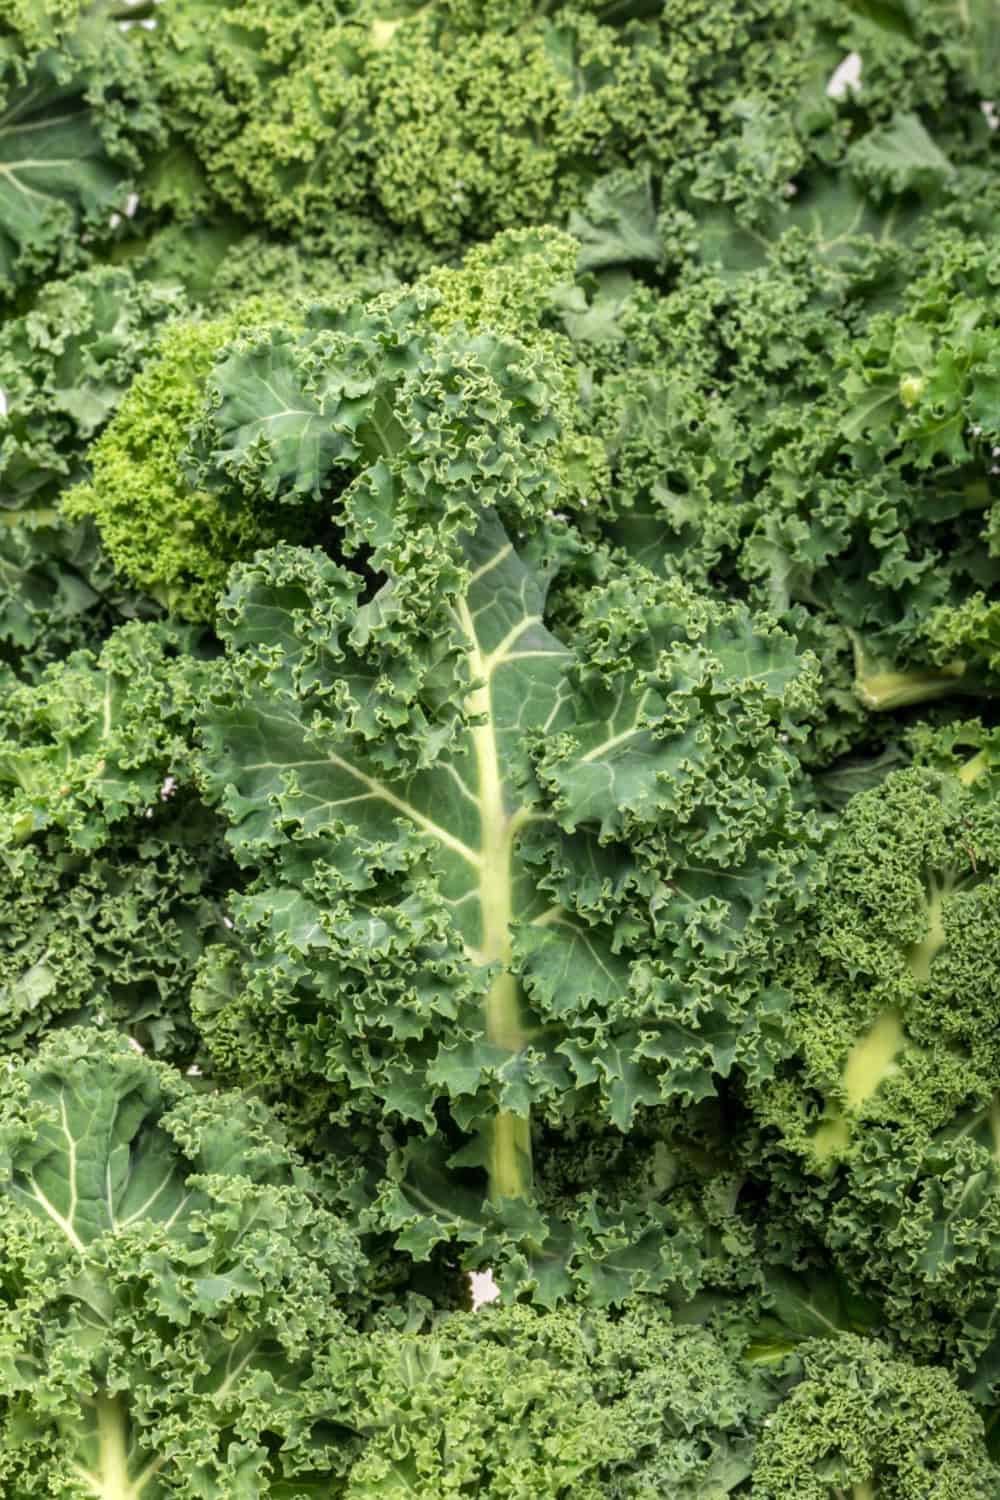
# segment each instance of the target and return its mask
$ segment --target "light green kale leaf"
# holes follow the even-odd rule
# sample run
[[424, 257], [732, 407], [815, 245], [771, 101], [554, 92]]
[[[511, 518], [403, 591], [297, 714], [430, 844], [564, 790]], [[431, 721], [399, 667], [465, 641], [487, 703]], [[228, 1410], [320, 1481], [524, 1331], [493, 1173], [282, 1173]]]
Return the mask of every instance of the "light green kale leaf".
[[61, 1033], [8, 1071], [0, 1117], [0, 1474], [6, 1494], [165, 1500], [169, 1497], [325, 1495], [356, 1449], [349, 1434], [328, 1425], [334, 1400], [325, 1371], [351, 1336], [345, 1317], [362, 1268], [356, 1239], [347, 1225], [324, 1209], [263, 1109], [238, 1098], [219, 1095], [140, 1055], [124, 1040], [82, 1028]]
[[71, 845], [82, 850], [98, 848], [110, 829], [127, 817], [142, 817], [159, 802], [166, 777], [174, 786], [190, 786], [192, 772], [190, 751], [202, 643], [194, 630], [133, 621], [114, 631], [99, 656], [84, 650], [48, 667], [39, 684], [17, 684], [0, 704], [0, 839], [11, 846], [42, 830], [57, 828], [67, 832]]
[[[795, 998], [785, 1017], [795, 1054], [748, 1095], [765, 1130], [759, 1156], [769, 1177], [785, 1184], [800, 1222], [813, 1228], [855, 1284], [882, 1298], [887, 1319], [914, 1349], [974, 1368], [978, 1393], [987, 1393], [997, 1379], [997, 1288], [1000, 1283], [1000, 1151], [997, 904], [1000, 887], [1000, 799], [997, 792], [995, 733], [975, 723], [915, 737], [919, 764], [890, 772], [880, 784], [855, 796], [841, 813], [784, 979]], [[982, 746], [962, 764], [957, 751]]]
[[136, 618], [147, 618], [160, 612], [154, 601], [135, 592], [114, 573], [92, 524], [86, 521], [70, 524], [57, 517], [40, 521], [0, 514], [0, 660], [14, 677], [30, 683], [38, 682], [48, 667], [79, 649], [97, 651], [114, 626]]
[[366, 1439], [365, 1450], [351, 1472], [345, 1500], [479, 1494], [506, 1500], [532, 1494], [559, 1500], [635, 1500], [658, 1493], [684, 1500], [718, 1500], [740, 1491], [749, 1474], [756, 1427], [775, 1399], [767, 1385], [706, 1329], [674, 1326], [663, 1306], [648, 1299], [619, 1318], [574, 1307], [543, 1314], [527, 1307], [488, 1308], [440, 1320], [428, 1335], [375, 1334], [354, 1346], [350, 1372], [356, 1425]]
[[127, 267], [103, 267], [45, 283], [28, 312], [0, 326], [0, 384], [5, 406], [0, 418], [0, 474], [3, 488], [2, 509], [20, 514], [43, 511], [35, 520], [53, 520], [52, 507], [59, 490], [84, 475], [86, 447], [114, 413], [139, 369], [154, 351], [163, 324], [187, 310], [180, 288], [140, 282]]
[[992, 1500], [1000, 1477], [986, 1450], [982, 1417], [946, 1368], [923, 1367], [897, 1355], [880, 1340], [844, 1335], [835, 1340], [814, 1339], [804, 1346], [800, 1380], [760, 1429], [753, 1465], [753, 1494], [763, 1500], [781, 1500], [793, 1494], [797, 1500], [875, 1500], [875, 1496], [895, 1500]]
[[121, 578], [146, 592], [177, 617], [188, 620], [209, 618], [232, 562], [283, 536], [260, 510], [228, 505], [189, 482], [180, 465], [188, 432], [204, 401], [204, 382], [218, 351], [240, 326], [278, 315], [278, 304], [273, 300], [244, 305], [217, 320], [179, 319], [166, 328], [154, 353], [132, 381], [111, 422], [92, 443], [86, 455], [87, 478], [61, 497], [62, 516], [94, 523], [108, 557]]
[[871, 131], [853, 146], [847, 154], [847, 164], [854, 175], [874, 188], [876, 196], [914, 192], [930, 196], [952, 175], [954, 168], [944, 153], [931, 137], [919, 117], [912, 113], [896, 113], [888, 125]]
[[159, 139], [159, 116], [151, 80], [119, 28], [115, 5], [106, 0], [94, 5], [44, 3], [30, 8], [18, 0], [0, 22], [0, 299], [7, 301], [42, 273], [67, 270], [84, 263], [115, 237], [143, 153]]
[[129, 618], [158, 612], [154, 601], [136, 594], [114, 571], [89, 520], [69, 524], [58, 512], [59, 491], [86, 476], [86, 446], [108, 422], [141, 366], [153, 351], [164, 323], [185, 309], [179, 289], [140, 283], [125, 267], [104, 267], [46, 283], [28, 311], [0, 326], [0, 386], [4, 400], [0, 428], [0, 658], [20, 677], [35, 681], [48, 663], [80, 647], [98, 647], [113, 625]]
[[[803, 666], [779, 634], [647, 577], [642, 588], [611, 590], [586, 626], [579, 657], [543, 628], [543, 583], [524, 565], [496, 521], [487, 519], [466, 548], [469, 588], [445, 608], [434, 638], [412, 664], [376, 647], [351, 650], [382, 600], [360, 608], [350, 578], [319, 555], [278, 550], [236, 578], [223, 629], [240, 654], [206, 717], [205, 785], [229, 815], [237, 859], [267, 871], [233, 909], [253, 946], [247, 981], [220, 1042], [243, 1011], [243, 1045], [269, 1053], [268, 1018], [317, 1055], [322, 1072], [431, 1129], [434, 1097], [452, 1094], [464, 1129], [476, 1126], [493, 1091], [515, 1116], [569, 1086], [598, 1095], [621, 1128], [663, 1088], [697, 1096], [734, 1066], [768, 1070], [768, 1004], [753, 1012], [751, 975], [800, 897], [809, 833], [795, 812], [796, 766], [775, 732], [803, 687]], [[490, 1159], [504, 1196], [521, 1196], [527, 1183], [514, 1159], [529, 1146], [510, 1120], [518, 1141]], [[407, 704], [405, 674], [422, 677], [453, 713], [437, 725], [421, 703]], [[377, 975], [386, 986], [383, 1006], [364, 1014]], [[294, 826], [301, 834], [286, 847], [277, 830]]]

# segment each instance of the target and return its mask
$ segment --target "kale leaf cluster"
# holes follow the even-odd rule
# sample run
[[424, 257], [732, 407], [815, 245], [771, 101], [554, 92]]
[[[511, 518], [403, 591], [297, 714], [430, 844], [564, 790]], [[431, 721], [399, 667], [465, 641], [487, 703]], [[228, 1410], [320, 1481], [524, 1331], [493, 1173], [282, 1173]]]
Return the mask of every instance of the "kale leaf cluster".
[[[0, 8], [0, 1088], [0, 1492], [81, 1500], [998, 1500], [1000, 1483], [1000, 15], [996, 0], [254, 0], [10, 0]], [[496, 1305], [472, 1306], [471, 1278], [492, 1277]]]

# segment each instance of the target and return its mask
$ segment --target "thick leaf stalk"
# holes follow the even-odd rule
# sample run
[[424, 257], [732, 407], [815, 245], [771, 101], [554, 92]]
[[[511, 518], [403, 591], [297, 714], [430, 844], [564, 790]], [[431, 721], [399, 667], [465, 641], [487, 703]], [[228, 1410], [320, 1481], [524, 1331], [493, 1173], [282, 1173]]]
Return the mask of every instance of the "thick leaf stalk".
[[[485, 999], [485, 1029], [489, 1042], [514, 1054], [520, 1051], [527, 1041], [521, 1011], [520, 985], [511, 970], [512, 955], [511, 926], [513, 919], [512, 867], [513, 844], [520, 815], [509, 812], [505, 804], [503, 773], [497, 739], [488, 668], [479, 649], [474, 620], [464, 599], [457, 609], [469, 647], [470, 667], [477, 684], [468, 695], [467, 709], [472, 730], [480, 809], [479, 896], [482, 929], [481, 962], [500, 966]], [[497, 1200], [530, 1196], [532, 1175], [530, 1119], [502, 1109], [493, 1123], [489, 1162], [491, 1197]]]

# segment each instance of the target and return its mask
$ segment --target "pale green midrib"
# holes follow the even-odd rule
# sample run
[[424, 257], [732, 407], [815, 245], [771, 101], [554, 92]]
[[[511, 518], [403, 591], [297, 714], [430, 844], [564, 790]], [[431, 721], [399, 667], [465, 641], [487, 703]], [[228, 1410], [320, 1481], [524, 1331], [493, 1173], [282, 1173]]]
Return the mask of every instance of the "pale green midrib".
[[480, 860], [478, 852], [469, 848], [464, 842], [392, 791], [387, 785], [370, 776], [333, 751], [324, 756], [284, 762], [264, 761], [247, 763], [246, 771], [267, 770], [292, 770], [306, 766], [332, 765], [345, 772], [366, 789], [367, 796], [387, 802], [421, 829], [473, 867], [478, 868]]
[[25, 1177], [30, 1186], [30, 1196], [37, 1202], [44, 1212], [61, 1231], [74, 1249], [81, 1254], [85, 1252], [85, 1245], [76, 1233], [71, 1222], [57, 1210], [55, 1206], [42, 1190], [33, 1176], [29, 1172]]
[[[22, 135], [39, 130], [47, 130], [56, 125], [76, 123], [80, 118], [79, 113], [70, 113], [60, 116], [47, 116], [40, 120], [33, 122], [18, 122], [11, 125], [0, 124], [0, 137], [12, 135]], [[22, 107], [32, 101], [30, 96], [27, 100], [21, 101]], [[36, 90], [33, 97], [40, 97], [40, 90]]]
[[230, 1368], [225, 1376], [213, 1393], [213, 1400], [218, 1403], [227, 1396], [241, 1373], [252, 1361], [259, 1348], [259, 1344], [255, 1340], [244, 1351], [235, 1365]]
[[588, 763], [616, 748], [630, 739], [638, 737], [645, 732], [639, 720], [651, 693], [648, 689], [642, 696], [635, 708], [633, 721], [629, 728], [609, 737], [578, 757], [581, 764]]
[[110, 672], [106, 678], [103, 699], [103, 739], [110, 739], [113, 723], [112, 706], [112, 678]]
[[[897, 1011], [889, 1010], [882, 1013], [865, 1034], [851, 1046], [842, 1073], [842, 1087], [848, 1111], [855, 1111], [874, 1095], [884, 1081], [895, 1069], [895, 1059], [905, 1042], [902, 1019]], [[822, 1162], [847, 1149], [850, 1141], [850, 1124], [842, 1111], [833, 1109], [819, 1125], [813, 1137], [813, 1151]]]
[[989, 753], [985, 750], [980, 752], [966, 763], [956, 774], [956, 778], [962, 785], [967, 787], [973, 785], [978, 778], [988, 772], [991, 766], [991, 759]]
[[30, 527], [37, 527], [52, 526], [60, 520], [61, 513], [55, 507], [6, 512], [0, 514], [0, 526], [8, 526], [12, 528], [20, 524]]
[[831, 1492], [835, 1500], [877, 1500], [877, 1493], [874, 1487], [874, 1479], [868, 1479], [861, 1481], [856, 1481], [851, 1484], [849, 1491], [841, 1486], [835, 1486]]
[[886, 712], [916, 704], [928, 703], [951, 694], [965, 673], [964, 664], [957, 663], [945, 667], [907, 673], [887, 671], [856, 679], [856, 692], [864, 707], [876, 712]]
[[72, 1226], [75, 1219], [78, 1200], [77, 1167], [77, 1142], [69, 1128], [64, 1091], [60, 1091], [60, 1121], [62, 1131], [67, 1143], [68, 1166], [67, 1175], [70, 1191], [70, 1200], [65, 1218], [67, 1225]]
[[929, 983], [933, 960], [945, 945], [946, 935], [944, 924], [944, 912], [946, 901], [956, 888], [955, 876], [945, 876], [940, 883], [930, 874], [927, 880], [928, 891], [927, 908], [927, 929], [923, 938], [907, 951], [907, 963], [918, 985]]
[[513, 544], [508, 542], [496, 552], [485, 562], [469, 574], [468, 585], [470, 587], [494, 570], [504, 561], [514, 553]]
[[135, 1478], [130, 1477], [126, 1439], [127, 1417], [122, 1399], [104, 1394], [94, 1400], [98, 1445], [98, 1462], [93, 1470], [77, 1463], [72, 1466], [76, 1475], [88, 1488], [96, 1500], [139, 1500], [164, 1463], [164, 1458], [153, 1459]]
[[24, 197], [37, 199], [47, 202], [52, 200], [54, 194], [29, 187], [16, 173], [15, 168], [22, 170], [27, 169], [50, 168], [56, 166], [70, 167], [76, 164], [73, 160], [52, 158], [47, 160], [21, 160], [9, 165], [0, 164], [0, 175], [7, 179], [12, 187]]
[[[471, 680], [475, 683], [466, 700], [476, 765], [480, 814], [479, 889], [481, 937], [478, 955], [482, 962], [500, 966], [485, 999], [485, 1031], [489, 1041], [514, 1054], [526, 1046], [518, 982], [511, 970], [511, 927], [513, 919], [512, 866], [514, 836], [518, 825], [518, 814], [508, 815], [504, 805], [504, 789], [492, 699], [492, 673], [501, 658], [497, 652], [486, 658], [480, 648], [472, 614], [464, 598], [458, 602], [457, 611], [468, 645]], [[491, 1192], [495, 1199], [525, 1197], [531, 1186], [530, 1121], [507, 1111], [500, 1111], [494, 1121], [490, 1166]]]
[[[896, 1059], [907, 1043], [901, 1013], [890, 1007], [879, 1015], [868, 1030], [850, 1049], [842, 1073], [841, 1083], [845, 1108], [830, 1110], [815, 1132], [812, 1143], [817, 1157], [826, 1162], [850, 1145], [851, 1126], [848, 1114], [857, 1112], [897, 1068]], [[947, 943], [944, 914], [948, 899], [962, 884], [961, 879], [951, 872], [937, 879], [932, 872], [927, 874], [926, 930], [923, 938], [906, 951], [906, 961], [915, 982], [920, 986], [929, 983], [934, 960]]]

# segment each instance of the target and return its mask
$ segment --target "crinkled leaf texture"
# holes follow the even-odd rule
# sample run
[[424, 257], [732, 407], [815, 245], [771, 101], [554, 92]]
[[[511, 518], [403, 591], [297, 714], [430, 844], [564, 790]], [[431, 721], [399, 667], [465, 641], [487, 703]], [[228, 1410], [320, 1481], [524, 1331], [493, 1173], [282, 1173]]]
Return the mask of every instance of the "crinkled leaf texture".
[[[48, 668], [36, 684], [11, 684], [0, 707], [0, 1052], [21, 1048], [51, 1027], [85, 1019], [113, 1022], [148, 1050], [186, 1066], [197, 1059], [201, 1045], [189, 1013], [189, 994], [197, 962], [205, 945], [225, 941], [224, 902], [238, 875], [222, 840], [224, 824], [202, 805], [193, 787], [190, 747], [197, 699], [185, 697], [197, 665], [197, 634], [137, 622], [114, 632], [98, 658], [83, 650]], [[183, 674], [174, 658], [183, 654]]]
[[156, 612], [154, 601], [137, 596], [112, 569], [91, 522], [66, 523], [57, 510], [60, 491], [85, 473], [87, 443], [105, 425], [153, 348], [164, 322], [182, 310], [184, 301], [178, 289], [141, 283], [124, 267], [103, 267], [45, 284], [28, 312], [0, 326], [0, 385], [6, 406], [0, 416], [0, 659], [22, 678], [36, 679], [48, 662], [67, 656], [74, 648], [99, 643], [121, 620]]
[[0, 507], [21, 513], [52, 505], [60, 488], [78, 479], [83, 471], [85, 447], [115, 411], [143, 363], [152, 354], [164, 322], [184, 312], [186, 304], [179, 288], [140, 282], [127, 267], [101, 267], [44, 284], [29, 311], [0, 327], [0, 384], [6, 403], [0, 418], [0, 472], [4, 484]]
[[[5, 1495], [127, 1500], [329, 1494], [334, 1475], [350, 1461], [351, 1437], [328, 1423], [332, 1399], [327, 1381], [340, 1345], [351, 1338], [343, 1314], [361, 1270], [353, 1231], [320, 1206], [261, 1107], [219, 1095], [140, 1055], [125, 1041], [91, 1029], [62, 1032], [9, 1071], [0, 1113], [0, 1475]], [[328, 1374], [316, 1374], [320, 1354]]]
[[547, 1500], [636, 1500], [656, 1494], [683, 1500], [720, 1500], [741, 1488], [749, 1473], [756, 1427], [774, 1399], [772, 1391], [707, 1330], [674, 1326], [662, 1305], [648, 1300], [617, 1319], [576, 1308], [541, 1315], [525, 1307], [493, 1308], [446, 1318], [428, 1336], [375, 1336], [357, 1346], [350, 1370], [355, 1421], [367, 1442], [344, 1494], [351, 1500], [475, 1494], [505, 1500], [545, 1496]]
[[[984, 1393], [996, 1379], [997, 1287], [1000, 1280], [1000, 1121], [996, 1083], [1000, 1061], [997, 910], [1000, 893], [1000, 823], [995, 732], [974, 723], [925, 735], [921, 754], [944, 763], [892, 771], [879, 786], [857, 794], [841, 813], [798, 952], [783, 976], [795, 999], [787, 1018], [795, 1059], [755, 1089], [754, 1108], [799, 1160], [794, 1168], [776, 1152], [766, 1170], [789, 1181], [799, 1219], [814, 1225], [851, 1277], [877, 1294], [912, 1346], [976, 1367], [975, 1388]], [[966, 739], [984, 746], [962, 766], [954, 753]]]
[[994, 1500], [1000, 1476], [986, 1451], [982, 1418], [946, 1368], [925, 1368], [898, 1357], [882, 1342], [844, 1334], [837, 1340], [814, 1339], [805, 1344], [800, 1381], [761, 1429], [754, 1462], [753, 1495], [761, 1500], [834, 1500], [841, 1496], [864, 1500]]
[[[116, 26], [109, 0], [92, 5], [63, 7], [62, 17], [44, 15], [53, 8], [43, 0], [26, 20], [12, 19], [21, 37], [5, 36], [0, 51], [0, 298], [6, 300], [45, 271], [78, 265], [114, 234], [113, 214], [123, 212], [141, 153], [158, 137], [158, 113], [147, 73]], [[3, 23], [11, 19], [8, 5]]]
[[[215, 401], [191, 458], [202, 480], [294, 496], [354, 470], [333, 511], [352, 570], [318, 552], [279, 546], [234, 573], [219, 627], [230, 649], [204, 714], [203, 785], [230, 818], [232, 850], [254, 880], [232, 908], [244, 949], [205, 966], [199, 1018], [220, 1067], [337, 1118], [378, 1117], [422, 1140], [445, 1118], [469, 1139], [454, 1167], [487, 1170], [492, 1201], [521, 1200], [509, 1219], [516, 1238], [535, 1242], [548, 1231], [531, 1204], [530, 1112], [538, 1104], [565, 1117], [594, 1108], [624, 1131], [640, 1105], [710, 1094], [715, 1074], [767, 1075], [781, 1051], [782, 994], [766, 987], [776, 937], [805, 895], [813, 834], [797, 810], [798, 766], [788, 747], [812, 692], [812, 666], [774, 626], [635, 568], [593, 598], [571, 646], [549, 631], [544, 616], [549, 578], [575, 547], [563, 525], [539, 520], [557, 488], [558, 423], [544, 415], [545, 374], [524, 351], [487, 337], [412, 339], [402, 305], [299, 346], [251, 344], [217, 368]], [[444, 1230], [422, 1209], [419, 1180], [406, 1202], [419, 1223], [406, 1242], [413, 1253], [466, 1228], [458, 1214]], [[367, 365], [336, 362], [364, 332]], [[289, 370], [303, 398], [292, 402], [273, 377]]]

